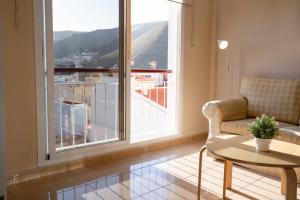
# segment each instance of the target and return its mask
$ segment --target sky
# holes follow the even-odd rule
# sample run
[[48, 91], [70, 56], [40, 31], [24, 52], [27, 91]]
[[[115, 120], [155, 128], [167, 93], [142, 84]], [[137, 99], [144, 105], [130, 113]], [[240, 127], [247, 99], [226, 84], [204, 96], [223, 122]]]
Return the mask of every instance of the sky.
[[[63, 31], [67, 30], [78, 31], [91, 31], [99, 29], [103, 29], [114, 28], [118, 26], [119, 19], [118, 12], [118, 4], [119, 0], [53, 0], [53, 27], [54, 31]], [[169, 14], [169, 2], [165, 0], [132, 0], [132, 24], [137, 24], [149, 22], [154, 21], [164, 21], [168, 20]]]

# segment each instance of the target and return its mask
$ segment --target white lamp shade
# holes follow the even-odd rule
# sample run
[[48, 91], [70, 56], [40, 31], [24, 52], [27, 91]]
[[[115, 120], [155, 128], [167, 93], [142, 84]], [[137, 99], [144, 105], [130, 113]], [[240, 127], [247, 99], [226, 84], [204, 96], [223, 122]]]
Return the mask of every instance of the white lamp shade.
[[224, 40], [218, 40], [218, 45], [219, 49], [223, 50], [227, 48], [229, 44], [228, 41]]

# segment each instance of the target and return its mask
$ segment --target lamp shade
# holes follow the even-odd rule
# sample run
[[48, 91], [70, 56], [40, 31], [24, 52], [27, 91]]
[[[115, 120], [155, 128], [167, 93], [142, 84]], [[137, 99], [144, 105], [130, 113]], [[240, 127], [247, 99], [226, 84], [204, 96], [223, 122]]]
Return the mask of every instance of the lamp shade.
[[218, 40], [218, 45], [219, 49], [223, 50], [227, 48], [229, 44], [229, 42], [225, 40]]

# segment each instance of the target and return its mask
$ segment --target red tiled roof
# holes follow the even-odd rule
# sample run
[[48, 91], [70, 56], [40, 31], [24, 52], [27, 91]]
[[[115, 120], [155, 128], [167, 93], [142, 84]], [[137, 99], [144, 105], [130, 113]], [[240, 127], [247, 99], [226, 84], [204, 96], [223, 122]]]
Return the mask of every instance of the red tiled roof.
[[134, 90], [137, 92], [147, 98], [153, 102], [154, 102], [162, 106], [163, 107], [167, 108], [167, 87], [158, 87], [151, 89], [147, 89], [147, 94], [144, 93], [143, 90]]

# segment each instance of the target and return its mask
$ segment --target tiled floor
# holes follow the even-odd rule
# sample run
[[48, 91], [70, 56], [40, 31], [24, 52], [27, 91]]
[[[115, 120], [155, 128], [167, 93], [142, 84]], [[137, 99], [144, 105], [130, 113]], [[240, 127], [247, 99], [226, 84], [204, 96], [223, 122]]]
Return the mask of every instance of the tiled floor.
[[[8, 200], [33, 200], [37, 199], [42, 200], [95, 200], [134, 199], [138, 200], [149, 199], [168, 199], [172, 200], [183, 199], [192, 200], [197, 198], [198, 152], [204, 142], [195, 142], [188, 144], [180, 145], [171, 148], [155, 151], [132, 157], [126, 158], [108, 163], [101, 163], [78, 170], [67, 173], [51, 176], [11, 186], [8, 189]], [[262, 175], [238, 166], [234, 166], [233, 173], [233, 191], [227, 191], [227, 195], [228, 199], [255, 199], [280, 200], [285, 198], [280, 193], [280, 183], [278, 179]], [[204, 160], [201, 199], [222, 199], [223, 169], [223, 163], [219, 162], [205, 156]], [[300, 188], [298, 185], [298, 198], [300, 198]]]

